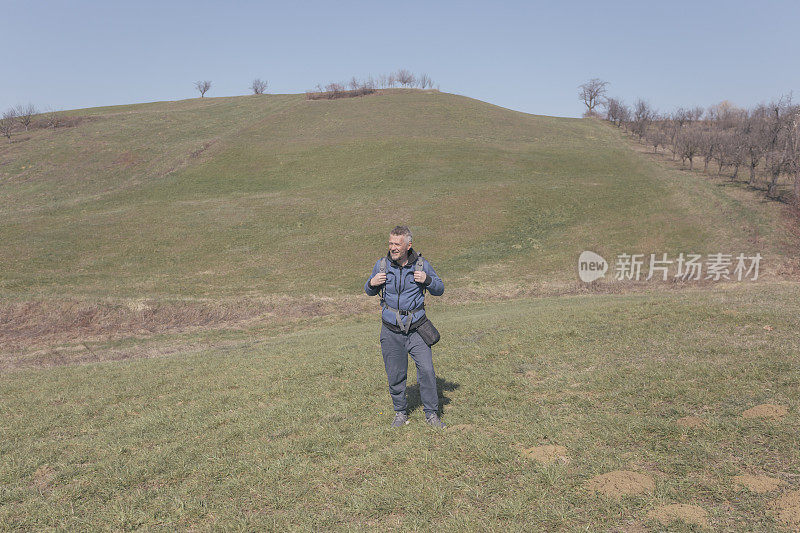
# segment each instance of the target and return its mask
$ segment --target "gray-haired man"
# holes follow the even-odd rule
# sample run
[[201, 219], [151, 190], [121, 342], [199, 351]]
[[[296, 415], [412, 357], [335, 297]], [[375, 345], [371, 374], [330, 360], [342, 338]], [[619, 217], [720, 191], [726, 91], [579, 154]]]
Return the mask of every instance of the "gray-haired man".
[[[408, 358], [409, 353], [416, 364], [417, 374], [426, 422], [435, 427], [444, 428], [445, 424], [438, 417], [439, 402], [431, 350], [416, 330], [417, 326], [427, 320], [424, 308], [424, 294], [426, 290], [436, 297], [444, 293], [444, 283], [424, 257], [421, 271], [414, 268], [420, 257], [411, 247], [412, 235], [407, 226], [397, 226], [389, 234], [389, 250], [386, 257], [377, 261], [365, 286], [365, 293], [373, 297], [383, 290], [382, 299], [382, 326], [380, 336], [381, 348], [395, 415], [392, 427], [400, 427], [408, 423], [406, 389]], [[385, 271], [381, 272], [381, 263], [385, 264]]]

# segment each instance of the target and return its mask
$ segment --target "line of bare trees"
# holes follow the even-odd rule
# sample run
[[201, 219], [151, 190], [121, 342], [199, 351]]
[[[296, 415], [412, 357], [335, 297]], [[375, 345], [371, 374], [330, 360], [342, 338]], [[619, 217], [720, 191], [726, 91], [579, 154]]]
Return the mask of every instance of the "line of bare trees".
[[789, 95], [747, 109], [738, 107], [727, 101], [705, 108], [701, 107], [681, 108], [669, 113], [658, 113], [646, 100], [638, 99], [631, 108], [620, 99], [606, 96], [607, 83], [594, 79], [586, 83], [596, 90], [590, 108], [581, 85], [579, 97], [587, 107], [587, 114], [595, 114], [594, 107], [603, 107], [605, 111], [605, 119], [634, 136], [658, 153], [659, 148], [670, 153], [672, 160], [678, 159], [692, 171], [696, 161], [703, 161], [703, 171], [708, 172], [710, 166], [715, 167], [717, 176], [727, 171], [731, 180], [741, 180], [740, 173], [746, 173], [747, 184], [754, 189], [763, 190], [769, 198], [784, 201], [792, 201], [800, 208], [800, 105], [793, 103]]
[[347, 82], [333, 82], [325, 85], [319, 84], [312, 90], [306, 91], [306, 99], [330, 99], [360, 96], [373, 93], [380, 89], [400, 87], [427, 89], [434, 87], [434, 81], [426, 74], [416, 75], [406, 69], [399, 69], [398, 71], [388, 74], [381, 74], [376, 78], [371, 75], [364, 80], [360, 80], [354, 76]]
[[[258, 95], [265, 94], [268, 86], [268, 82], [259, 78], [255, 78], [251, 83], [249, 88], [252, 92], [254, 94]], [[195, 89], [200, 93], [200, 97], [203, 98], [206, 93], [211, 89], [213, 83], [209, 80], [201, 80], [194, 83]]]
[[13, 133], [32, 130], [33, 129], [54, 128], [66, 126], [72, 126], [80, 122], [81, 117], [66, 117], [61, 113], [52, 109], [48, 109], [41, 113], [34, 104], [29, 104], [25, 105], [19, 105], [10, 108], [3, 112], [0, 118], [0, 133], [11, 142]]

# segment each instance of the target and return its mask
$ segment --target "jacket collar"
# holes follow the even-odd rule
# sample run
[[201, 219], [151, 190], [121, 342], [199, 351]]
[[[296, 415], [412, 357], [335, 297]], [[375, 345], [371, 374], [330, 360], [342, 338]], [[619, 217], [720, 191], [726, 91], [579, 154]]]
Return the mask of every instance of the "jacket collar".
[[[416, 251], [411, 246], [408, 251], [408, 258], [407, 262], [405, 266], [414, 265], [418, 259], [418, 255]], [[394, 265], [400, 269], [400, 265], [396, 261], [392, 260], [391, 255], [387, 250], [387, 259]]]

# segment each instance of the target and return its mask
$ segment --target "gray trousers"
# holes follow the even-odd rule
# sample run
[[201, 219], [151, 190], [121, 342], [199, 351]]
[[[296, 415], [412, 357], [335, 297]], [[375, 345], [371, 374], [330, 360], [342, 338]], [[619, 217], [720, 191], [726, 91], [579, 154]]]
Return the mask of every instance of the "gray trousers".
[[382, 324], [380, 336], [381, 349], [388, 381], [390, 394], [396, 412], [405, 412], [407, 408], [406, 391], [406, 386], [408, 362], [408, 353], [412, 357], [417, 369], [417, 377], [420, 387], [420, 394], [425, 414], [438, 413], [439, 403], [431, 349], [422, 339], [416, 331], [409, 334], [395, 333]]

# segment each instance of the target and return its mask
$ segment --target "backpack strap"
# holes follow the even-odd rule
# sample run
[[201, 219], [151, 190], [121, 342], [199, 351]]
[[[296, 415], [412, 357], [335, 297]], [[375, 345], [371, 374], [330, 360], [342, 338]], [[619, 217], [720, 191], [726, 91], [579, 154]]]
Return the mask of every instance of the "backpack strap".
[[[417, 271], [424, 271], [424, 262], [423, 258], [421, 254], [418, 254], [418, 258], [415, 264], [414, 270]], [[422, 289], [422, 294], [424, 295], [426, 288], [423, 284]]]
[[[384, 255], [379, 262], [379, 273], [383, 273], [386, 274], [387, 270], [387, 259]], [[385, 303], [385, 282], [380, 291], [380, 300], [382, 305]]]
[[[383, 308], [388, 309], [394, 313], [398, 324], [398, 326], [403, 333], [407, 333], [410, 329], [411, 324], [413, 316], [413, 313], [425, 309], [424, 303], [420, 306], [414, 309], [406, 311], [390, 307], [383, 302], [381, 302]], [[401, 316], [406, 316], [408, 317], [404, 326]]]

